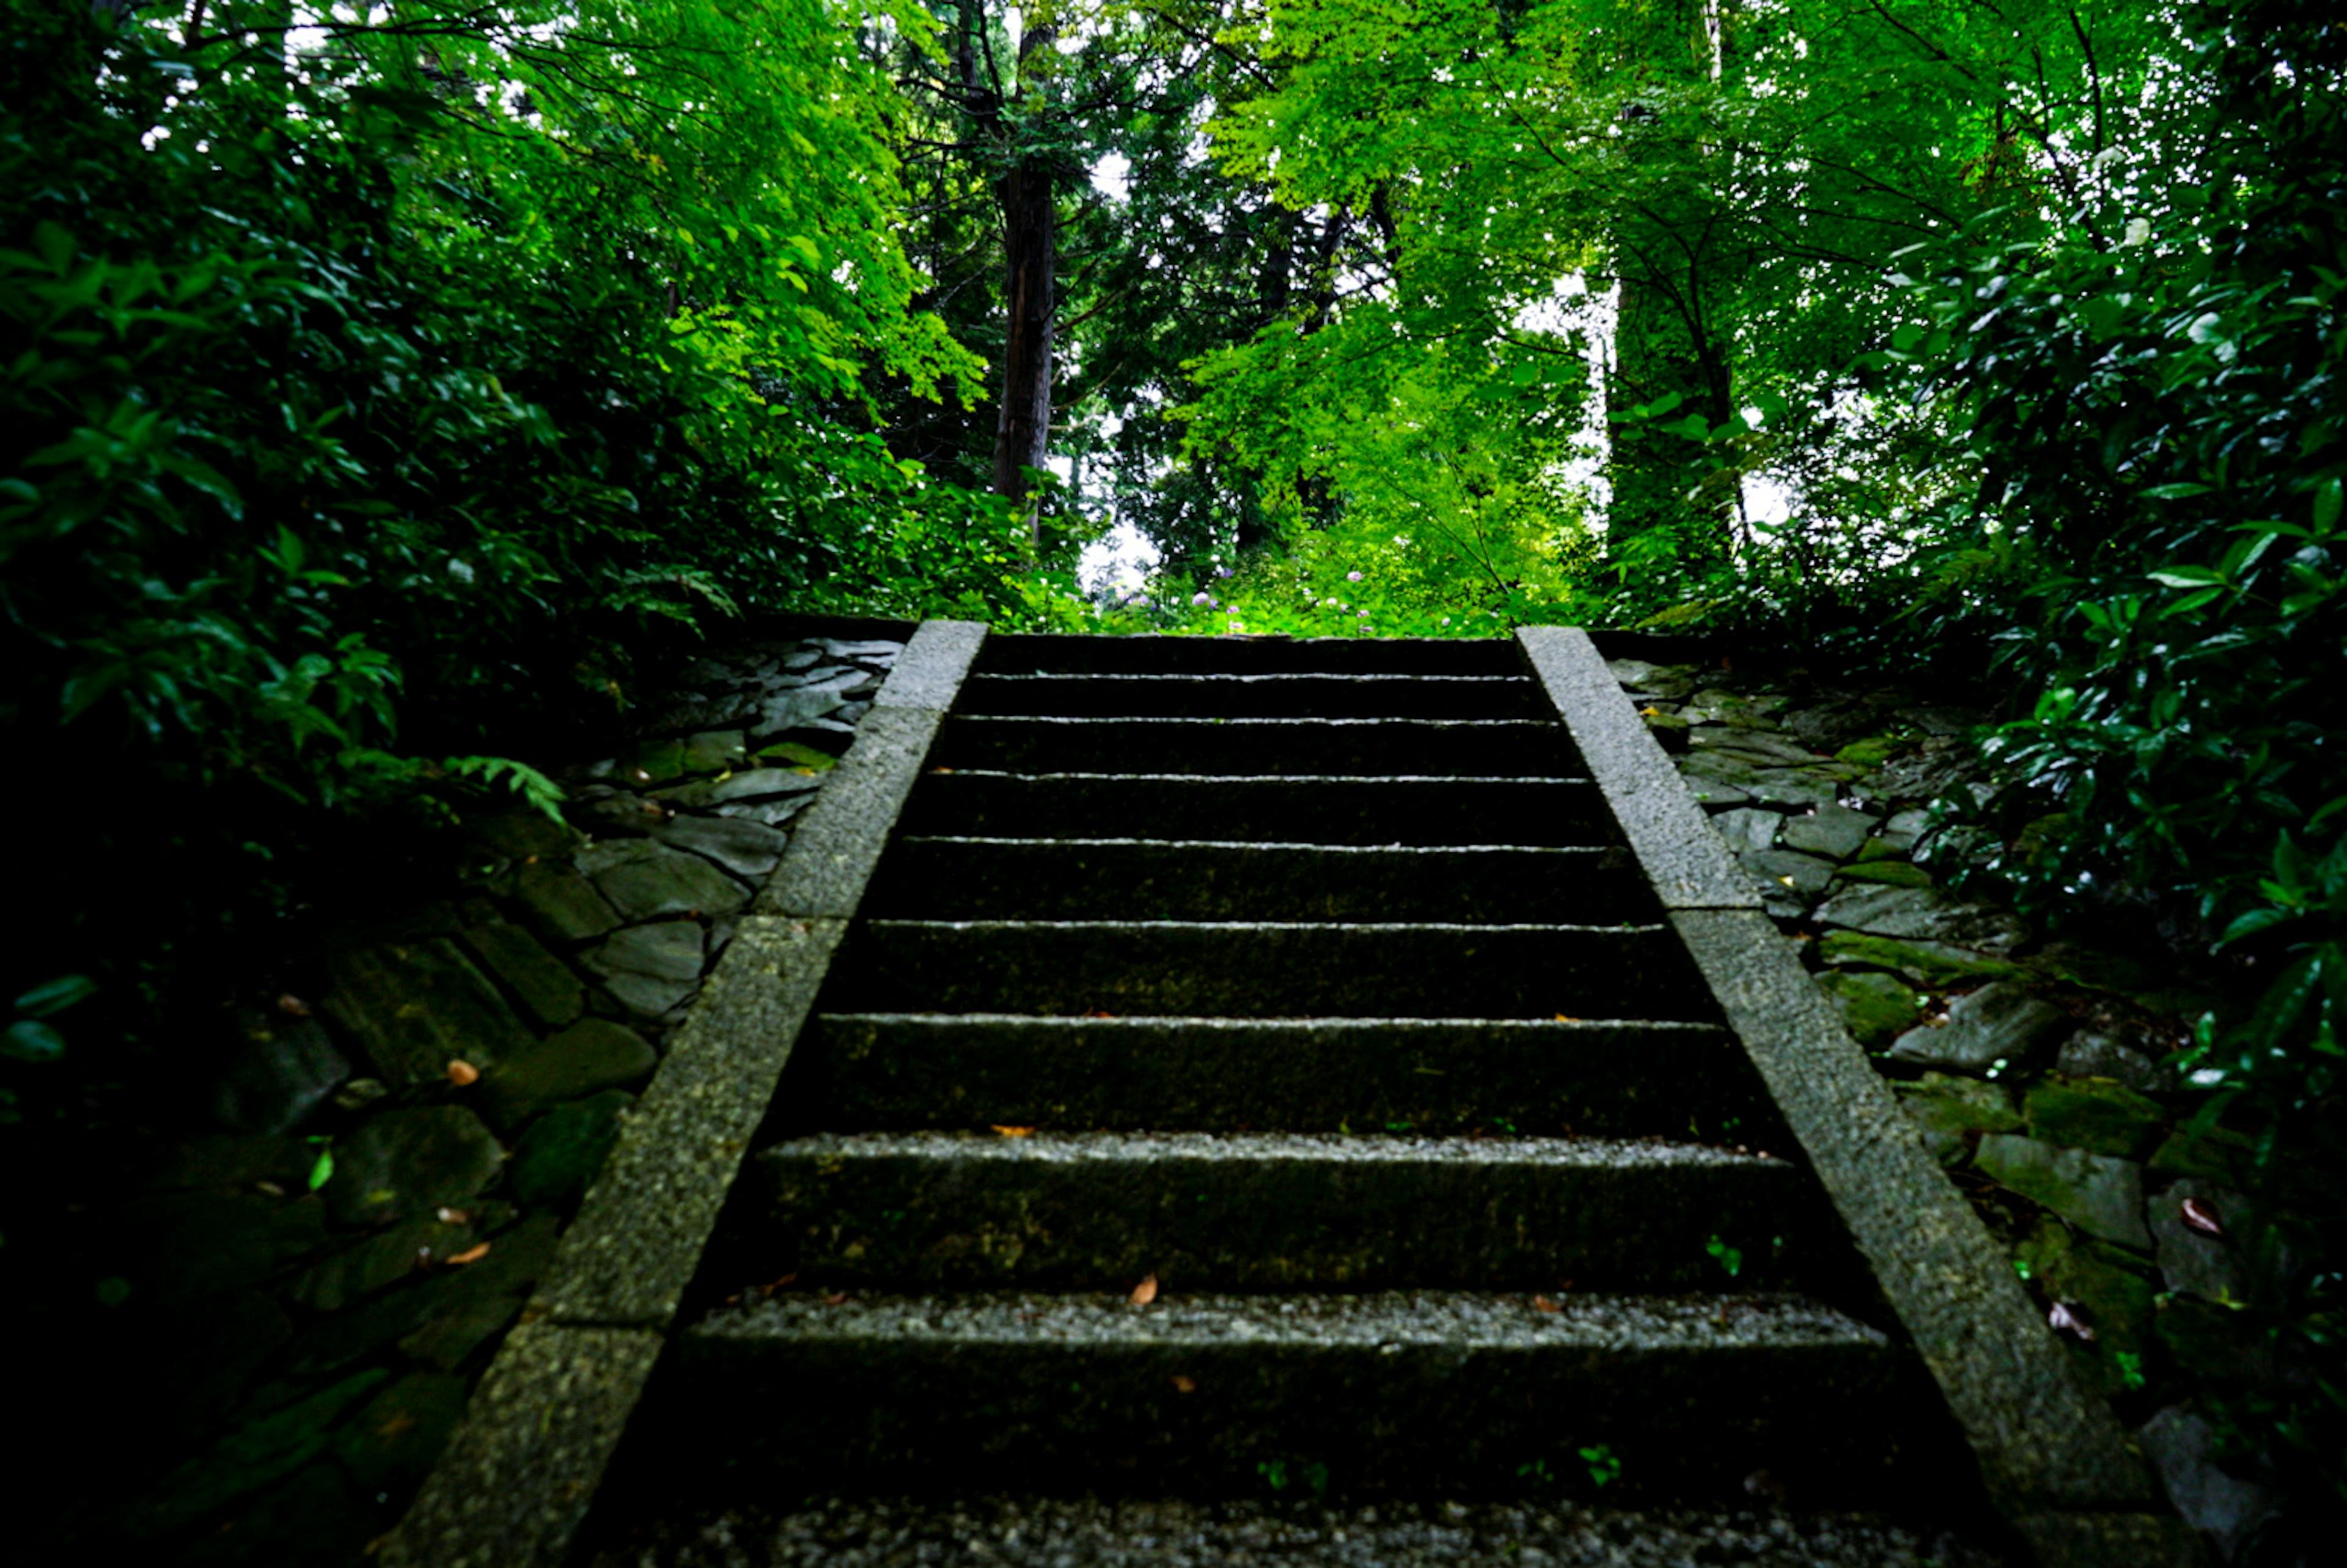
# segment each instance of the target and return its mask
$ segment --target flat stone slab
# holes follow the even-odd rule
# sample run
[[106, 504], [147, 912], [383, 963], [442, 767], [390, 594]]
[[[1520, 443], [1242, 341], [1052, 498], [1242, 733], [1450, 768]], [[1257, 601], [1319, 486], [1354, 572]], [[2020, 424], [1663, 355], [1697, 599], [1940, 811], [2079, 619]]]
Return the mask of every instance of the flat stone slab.
[[806, 1136], [761, 1153], [753, 1166], [770, 1228], [753, 1247], [766, 1268], [826, 1282], [866, 1280], [985, 1288], [1025, 1285], [1100, 1289], [1153, 1272], [1169, 1289], [1436, 1286], [1536, 1288], [1568, 1276], [1590, 1287], [1661, 1291], [1728, 1283], [1707, 1243], [1737, 1248], [1741, 1288], [1778, 1288], [1823, 1255], [1833, 1224], [1799, 1170], [1780, 1161], [1701, 1145], [1573, 1138], [1450, 1138], [1243, 1133], [1039, 1133], [1013, 1139], [988, 1132]]
[[1155, 922], [930, 922], [876, 919], [863, 923], [839, 961], [833, 1004], [845, 1010], [1314, 1017], [1406, 1017], [1624, 1018], [1701, 1011], [1709, 1004], [1678, 943], [1663, 927]]
[[[1572, 1486], [1575, 1447], [1603, 1442], [1623, 1457], [1617, 1491], [1729, 1495], [1762, 1463], [1820, 1495], [1879, 1494], [1890, 1458], [1877, 1434], [1900, 1397], [1899, 1356], [1876, 1332], [1810, 1301], [1757, 1294], [1693, 1299], [1564, 1295], [1546, 1298], [1420, 1292], [1311, 1296], [1162, 1295], [1145, 1309], [1117, 1295], [828, 1296], [790, 1292], [713, 1317], [682, 1336], [645, 1414], [648, 1464], [630, 1487], [690, 1488], [721, 1453], [803, 1485], [925, 1472], [940, 1464], [972, 1490], [1042, 1473], [1081, 1489], [1142, 1473], [1154, 1485], [1244, 1495], [1263, 1487], [1258, 1463], [1282, 1453], [1325, 1465], [1331, 1487], [1522, 1492], [1529, 1456], [1550, 1455], [1547, 1471]], [[846, 1421], [774, 1421], [771, 1411], [784, 1399], [797, 1408], [856, 1412]]]
[[729, 912], [748, 903], [749, 890], [699, 856], [644, 839], [599, 843], [579, 855], [578, 866], [625, 921], [632, 922], [681, 915], [713, 916]]
[[332, 985], [322, 1004], [325, 1012], [364, 1051], [382, 1077], [400, 1086], [442, 1081], [452, 1059], [483, 1069], [527, 1046], [532, 1038], [496, 989], [455, 944], [443, 937], [341, 953], [327, 961]]
[[1957, 903], [1931, 889], [1877, 886], [1858, 886], [1835, 895], [1815, 911], [1819, 923], [1890, 938], [1947, 942], [2002, 955], [2026, 938], [2027, 927], [2016, 918], [1999, 911]]
[[1922, 1025], [1897, 1037], [1889, 1052], [1894, 1060], [1976, 1073], [2029, 1058], [2071, 1028], [2069, 1016], [2018, 982], [2001, 980], [1956, 999], [1950, 1004], [1944, 1023]]
[[2155, 1245], [2145, 1221], [2141, 1166], [2133, 1162], [2064, 1148], [2015, 1134], [1999, 1133], [1983, 1137], [1975, 1159], [1979, 1169], [1996, 1182], [2072, 1221], [2089, 1234], [2148, 1254]]
[[500, 1126], [515, 1127], [557, 1103], [630, 1083], [650, 1073], [659, 1059], [639, 1033], [607, 1020], [588, 1018], [513, 1056], [484, 1081], [485, 1112]]
[[1733, 1038], [1715, 1025], [1614, 1020], [1343, 1019], [1095, 1018], [890, 1013], [821, 1016], [813, 1049], [802, 1051], [777, 1103], [786, 1118], [817, 1117], [824, 1127], [914, 1127], [935, 1124], [1225, 1129], [1269, 1123], [1296, 1131], [1381, 1130], [1394, 1124], [1421, 1132], [1644, 1133], [1666, 1104], [1706, 1137], [1759, 1147], [1788, 1147]]
[[1455, 779], [1419, 776], [1239, 776], [1102, 773], [1018, 774], [998, 770], [958, 769], [921, 777], [904, 810], [903, 833], [1045, 839], [1084, 835], [1097, 823], [1147, 825], [1153, 836], [1179, 839], [1387, 845], [1509, 844], [1594, 845], [1619, 842], [1619, 832], [1594, 784], [1576, 777]]
[[375, 1223], [464, 1204], [496, 1175], [505, 1157], [501, 1145], [473, 1112], [460, 1106], [428, 1106], [384, 1112], [371, 1118], [334, 1149], [334, 1171], [323, 1192], [338, 1220], [352, 1225]]

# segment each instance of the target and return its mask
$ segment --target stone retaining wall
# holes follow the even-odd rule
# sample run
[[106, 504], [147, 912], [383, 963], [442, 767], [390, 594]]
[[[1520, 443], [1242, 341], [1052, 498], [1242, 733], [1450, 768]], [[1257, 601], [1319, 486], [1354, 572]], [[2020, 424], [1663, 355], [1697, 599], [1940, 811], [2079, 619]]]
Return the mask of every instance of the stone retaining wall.
[[2272, 1383], [2280, 1374], [2240, 1307], [2269, 1297], [2277, 1282], [2235, 1245], [2249, 1231], [2244, 1141], [2220, 1132], [2197, 1140], [2183, 1131], [2207, 1098], [2178, 1067], [2194, 1020], [2217, 999], [2157, 958], [2045, 941], [2009, 911], [1945, 892], [1942, 876], [1998, 845], [1932, 807], [1986, 801], [1993, 794], [1975, 743], [1986, 713], [1919, 700], [1910, 693], [1617, 659], [1608, 662], [1820, 986], [1893, 1085], [1934, 1153], [1990, 1225], [2080, 1367], [2138, 1435], [2179, 1512], [2229, 1561], [2279, 1524], [2284, 1501], [2254, 1477], [2231, 1474], [2214, 1462], [2212, 1429], [2193, 1407], [2196, 1392]]
[[469, 1392], [552, 1255], [556, 1240], [733, 930], [904, 644], [816, 638], [749, 642], [693, 662], [648, 712], [628, 753], [557, 772], [571, 795], [564, 822], [516, 811], [469, 826], [445, 897], [329, 944], [323, 994], [252, 1010], [210, 1111], [220, 1128], [178, 1146], [133, 1203], [90, 1217], [92, 1255], [118, 1257], [122, 1337], [135, 1347], [128, 1384], [162, 1407], [154, 1450], [179, 1456], [123, 1507], [112, 1500], [66, 1521], [58, 1546], [192, 1563], [346, 1563], [396, 1521], [453, 1430]]

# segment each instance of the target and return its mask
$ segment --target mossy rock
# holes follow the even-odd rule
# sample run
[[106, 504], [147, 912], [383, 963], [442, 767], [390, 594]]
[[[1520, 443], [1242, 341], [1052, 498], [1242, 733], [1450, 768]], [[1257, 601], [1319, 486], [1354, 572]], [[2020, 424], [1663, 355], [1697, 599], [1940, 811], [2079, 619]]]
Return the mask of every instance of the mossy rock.
[[1926, 989], [1941, 989], [1970, 980], [1987, 980], [2009, 978], [2024, 972], [2019, 965], [1950, 943], [1877, 936], [1855, 931], [1835, 930], [1819, 938], [1819, 951], [1825, 963], [1835, 967], [1858, 966], [1895, 971]]
[[2043, 1141], [2121, 1158], [2141, 1158], [2170, 1120], [2165, 1108], [2153, 1100], [2113, 1080], [2052, 1077], [2032, 1088], [2024, 1107], [2032, 1136]]
[[633, 1096], [618, 1090], [610, 1090], [556, 1108], [532, 1124], [515, 1147], [511, 1173], [516, 1200], [531, 1207], [566, 1204], [578, 1196], [599, 1172], [618, 1135], [620, 1114], [633, 1103]]
[[2014, 1106], [2010, 1091], [2004, 1084], [1927, 1071], [1918, 1082], [1894, 1085], [1901, 1104], [1942, 1166], [1963, 1164], [1973, 1140], [1981, 1134], [2015, 1131], [2023, 1125], [2023, 1118]]
[[1873, 1046], [1886, 1042], [1917, 1022], [1922, 1014], [1917, 994], [1897, 977], [1881, 972], [1831, 970], [1819, 976], [1818, 982], [1832, 999], [1848, 1030], [1861, 1045]]
[[2158, 1288], [2146, 1264], [2122, 1249], [2075, 1234], [2056, 1219], [2046, 1218], [2023, 1242], [2015, 1253], [2048, 1300], [2068, 1304], [2095, 1336], [2082, 1347], [2090, 1351], [2098, 1383], [2106, 1394], [2117, 1394], [2140, 1385], [2145, 1362], [2157, 1339], [2155, 1317]]
[[2049, 945], [2028, 960], [2030, 967], [2045, 976], [2086, 989], [2134, 996], [2157, 989], [2165, 978], [2144, 963], [2118, 955], [2066, 943]]
[[2255, 1142], [2245, 1134], [2226, 1128], [2213, 1128], [2198, 1133], [2187, 1127], [2178, 1129], [2160, 1143], [2148, 1161], [2149, 1169], [2165, 1174], [2202, 1179], [2235, 1188], [2248, 1187], [2255, 1172]]
[[1837, 761], [1864, 770], [1876, 768], [1908, 748], [1910, 743], [1905, 737], [1893, 734], [1883, 734], [1860, 740], [1842, 746], [1833, 754]]
[[1931, 876], [1922, 868], [1903, 860], [1879, 858], [1871, 861], [1864, 860], [1841, 867], [1840, 875], [1843, 881], [1870, 883], [1894, 886], [1926, 888], [1933, 886]]

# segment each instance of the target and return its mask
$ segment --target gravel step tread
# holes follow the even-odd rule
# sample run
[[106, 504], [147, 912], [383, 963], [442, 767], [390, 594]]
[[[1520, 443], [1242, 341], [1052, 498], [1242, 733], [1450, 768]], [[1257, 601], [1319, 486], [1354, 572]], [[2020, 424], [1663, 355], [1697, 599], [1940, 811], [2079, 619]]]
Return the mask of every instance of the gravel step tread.
[[1092, 837], [1044, 839], [923, 835], [898, 838], [867, 894], [864, 910], [874, 917], [1228, 920], [1255, 918], [1322, 921], [1609, 922], [1657, 919], [1660, 905], [1626, 849], [1618, 847], [1324, 845]]
[[1135, 673], [1147, 675], [1217, 672], [1513, 675], [1524, 673], [1525, 662], [1516, 645], [1506, 640], [1430, 640], [1165, 635], [1097, 636], [1045, 633], [989, 637], [974, 668], [978, 673]]
[[[2002, 1568], [2006, 1557], [1942, 1530], [1871, 1514], [1606, 1508], [1583, 1504], [1393, 1503], [1354, 1509], [1275, 1501], [1094, 1500], [1003, 1497], [954, 1500], [821, 1498], [789, 1511], [735, 1510], [638, 1522], [630, 1538], [611, 1540], [593, 1560], [593, 1568], [895, 1568], [906, 1564], [990, 1564], [1010, 1568], [1258, 1568], [1273, 1563], [1304, 1568], [1680, 1568], [1701, 1563], [1742, 1563], [1753, 1568]], [[1309, 1483], [1299, 1476], [1287, 1482], [1300, 1493]]]
[[979, 835], [1041, 838], [1092, 835], [1143, 825], [1158, 837], [1346, 845], [1444, 845], [1470, 843], [1578, 845], [1619, 843], [1620, 834], [1594, 782], [1574, 776], [1450, 777], [1420, 774], [1351, 776], [1086, 772], [1019, 773], [979, 767], [928, 773], [917, 782], [900, 824], [905, 833]]
[[967, 682], [955, 708], [958, 713], [996, 715], [1508, 719], [1548, 718], [1545, 695], [1537, 683], [1523, 676], [1369, 675], [1306, 672], [1211, 673], [1147, 676], [1131, 673], [978, 675]]
[[1168, 1292], [1140, 1307], [1125, 1294], [1012, 1291], [913, 1294], [786, 1290], [713, 1312], [687, 1331], [701, 1339], [821, 1338], [953, 1340], [972, 1344], [1056, 1344], [1078, 1349], [1112, 1345], [1250, 1345], [1369, 1348], [1544, 1349], [1622, 1356], [1733, 1348], [1838, 1347], [1875, 1351], [1889, 1345], [1883, 1333], [1814, 1298], [1788, 1293], [1640, 1295], [1582, 1292], [1555, 1294], [1418, 1290], [1285, 1295]]
[[1113, 1129], [1343, 1131], [1400, 1128], [1430, 1134], [1483, 1132], [1636, 1136], [1659, 1133], [1784, 1150], [1792, 1147], [1735, 1037], [1717, 1024], [1614, 1020], [1105, 1018], [889, 1012], [822, 1014], [794, 1057], [777, 1107], [777, 1132], [1008, 1125]]
[[1183, 774], [1497, 776], [1555, 775], [1579, 773], [1577, 753], [1563, 728], [1552, 721], [1354, 718], [1112, 718], [995, 716], [956, 713], [947, 719], [929, 756], [932, 766], [989, 768], [1017, 772], [1118, 771]]
[[1787, 1168], [1784, 1160], [1744, 1149], [1663, 1140], [1584, 1137], [1422, 1137], [1394, 1133], [1358, 1134], [1245, 1131], [1035, 1132], [1015, 1136], [959, 1129], [846, 1133], [818, 1132], [764, 1150], [758, 1159], [820, 1162], [879, 1158], [1014, 1164], [1123, 1165], [1175, 1163], [1214, 1164], [1309, 1163], [1373, 1167], [1433, 1165], [1614, 1171], [1628, 1168], [1731, 1168], [1769, 1170]]
[[860, 920], [841, 950], [823, 1007], [828, 1011], [1013, 1012], [1042, 1015], [1214, 1014], [1239, 1017], [1452, 1017], [1465, 1011], [1517, 1018], [1679, 1016], [1713, 1020], [1716, 1006], [1675, 931], [1651, 925], [1481, 925], [1459, 922], [929, 921]]

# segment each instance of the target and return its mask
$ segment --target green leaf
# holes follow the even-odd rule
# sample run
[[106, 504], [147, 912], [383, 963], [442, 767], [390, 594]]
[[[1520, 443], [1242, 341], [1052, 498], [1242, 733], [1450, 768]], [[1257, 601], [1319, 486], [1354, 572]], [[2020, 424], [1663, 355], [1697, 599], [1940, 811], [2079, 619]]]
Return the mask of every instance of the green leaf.
[[79, 1003], [96, 993], [97, 985], [87, 976], [74, 974], [57, 978], [36, 987], [16, 998], [13, 1006], [18, 1013], [34, 1018], [46, 1018]]
[[55, 1061], [64, 1053], [65, 1040], [58, 1031], [46, 1023], [34, 1020], [20, 1020], [10, 1026], [0, 1047], [0, 1052], [21, 1061], [38, 1062]]
[[334, 1168], [333, 1155], [331, 1147], [322, 1147], [316, 1156], [307, 1178], [307, 1190], [314, 1192], [322, 1188], [332, 1177]]
[[786, 762], [798, 767], [816, 772], [827, 771], [836, 765], [836, 759], [816, 749], [797, 743], [783, 742], [765, 747], [755, 753], [759, 758]]
[[2147, 498], [2158, 499], [2179, 499], [2211, 493], [2214, 487], [2190, 482], [2173, 482], [2147, 487], [2138, 493]]
[[2155, 571], [2149, 574], [2157, 581], [2166, 586], [2182, 589], [2224, 584], [2226, 579], [2219, 574], [2207, 568], [2187, 567], [2174, 567]]

